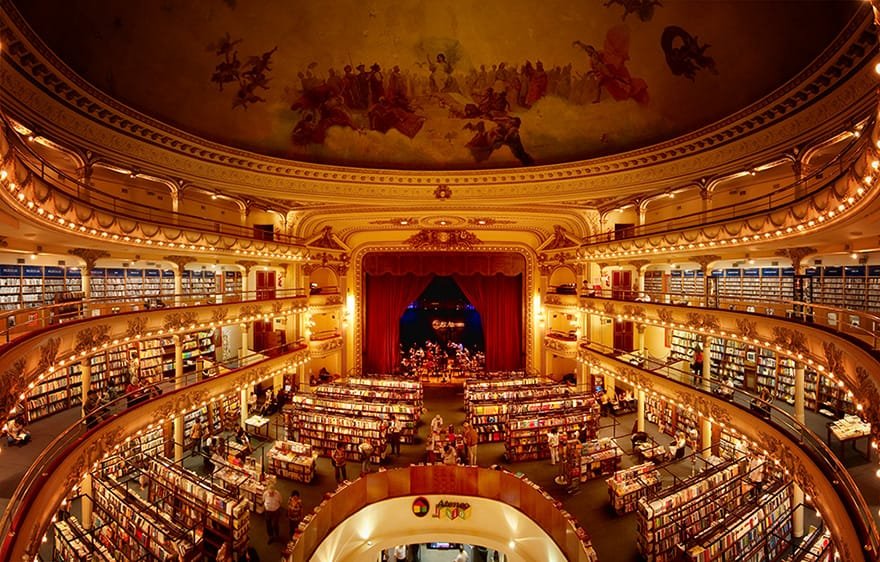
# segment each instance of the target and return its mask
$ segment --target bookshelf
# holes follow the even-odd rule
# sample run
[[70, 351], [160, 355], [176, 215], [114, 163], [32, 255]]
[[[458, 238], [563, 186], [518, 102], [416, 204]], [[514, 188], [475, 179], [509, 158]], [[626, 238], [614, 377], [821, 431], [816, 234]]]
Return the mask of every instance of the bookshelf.
[[664, 275], [663, 271], [657, 270], [644, 271], [644, 292], [648, 294], [653, 302], [665, 302], [666, 298], [666, 291], [664, 285]]
[[566, 467], [569, 478], [573, 481], [577, 480], [581, 482], [604, 475], [611, 474], [618, 470], [623, 453], [622, 449], [617, 445], [616, 441], [610, 438], [602, 438], [588, 441], [583, 444], [576, 440], [569, 440], [566, 445]]
[[[421, 381], [402, 380], [396, 381], [389, 379], [372, 379], [350, 378], [335, 382], [317, 385], [313, 387], [314, 394], [323, 398], [348, 400], [355, 399], [371, 402], [378, 402], [406, 404], [421, 408], [423, 404], [423, 389]], [[363, 381], [383, 380], [383, 384], [371, 384]]]
[[720, 509], [731, 510], [741, 506], [743, 499], [737, 480], [740, 465], [731, 461], [725, 461], [668, 489], [659, 491], [655, 496], [639, 498], [637, 509], [637, 543], [639, 551], [648, 562], [673, 562], [678, 554], [677, 545], [712, 525]]
[[160, 281], [161, 285], [161, 295], [169, 297], [174, 295], [175, 291], [174, 270], [162, 270], [161, 279]]
[[507, 424], [507, 434], [505, 442], [505, 454], [510, 462], [544, 459], [550, 458], [547, 434], [551, 428], [557, 428], [560, 434], [570, 435], [585, 425], [593, 429], [593, 437], [598, 426], [598, 407], [594, 404], [578, 408], [574, 408], [553, 414], [542, 413], [541, 415], [531, 414], [516, 416], [509, 416]]
[[42, 306], [58, 302], [64, 294], [78, 294], [82, 292], [81, 276], [78, 269], [54, 266], [0, 265], [0, 310], [14, 310], [22, 308]]
[[369, 402], [356, 399], [345, 400], [337, 398], [332, 399], [303, 394], [297, 394], [292, 397], [292, 404], [294, 408], [316, 412], [352, 417], [362, 415], [379, 420], [388, 420], [391, 413], [402, 423], [401, 443], [414, 443], [416, 428], [421, 416], [421, 408], [410, 404], [400, 403]]
[[836, 553], [830, 534], [827, 530], [819, 529], [814, 526], [810, 526], [809, 530], [804, 536], [802, 540], [791, 554], [782, 559], [783, 562], [831, 562], [838, 559]]
[[517, 388], [505, 391], [472, 392], [466, 403], [466, 419], [474, 428], [478, 435], [478, 442], [496, 442], [505, 440], [505, 427], [509, 417], [566, 410], [570, 408], [578, 408], [587, 407], [598, 412], [593, 393], [571, 392], [571, 387], [563, 384], [552, 385], [538, 385], [527, 388]]
[[201, 524], [206, 533], [212, 533], [219, 541], [231, 543], [232, 550], [238, 553], [243, 552], [247, 546], [250, 523], [250, 502], [233, 492], [217, 486], [167, 459], [156, 457], [150, 460], [148, 477], [150, 481], [148, 495], [150, 502], [159, 506], [188, 528], [195, 528]]
[[95, 478], [93, 482], [94, 513], [99, 532], [100, 542], [110, 553], [114, 560], [132, 562], [146, 558], [169, 562], [179, 560], [196, 560], [200, 555], [198, 549], [202, 538], [193, 530], [187, 528], [171, 514], [159, 510], [138, 495], [128, 490], [124, 485]]
[[618, 515], [628, 513], [636, 510], [639, 498], [655, 494], [661, 487], [660, 473], [653, 463], [649, 462], [616, 471], [607, 481], [610, 501], [613, 508]]
[[670, 345], [670, 356], [673, 360], [692, 362], [694, 351], [695, 345], [702, 345], [700, 335], [692, 332], [677, 330], [672, 330]]
[[[782, 367], [777, 364], [777, 358], [775, 353], [769, 350], [762, 348], [757, 348], [756, 377], [757, 390], [760, 395], [765, 389], [783, 399], [784, 392], [782, 389], [781, 371]], [[791, 385], [791, 394], [793, 403], [793, 374], [792, 372]]]
[[378, 419], [359, 415], [349, 416], [323, 413], [319, 411], [299, 408], [294, 410], [290, 418], [293, 427], [288, 427], [288, 436], [298, 435], [296, 441], [311, 446], [318, 455], [329, 457], [338, 444], [342, 444], [346, 452], [346, 457], [351, 460], [360, 460], [358, 445], [368, 438], [372, 441], [375, 453], [370, 460], [376, 464], [380, 463], [387, 447], [387, 439], [384, 429], [384, 423]]
[[711, 363], [711, 373], [714, 378], [721, 380], [732, 378], [736, 387], [745, 388], [745, 369], [746, 345], [731, 339], [712, 338], [709, 353], [709, 359]]
[[402, 379], [391, 377], [351, 377], [344, 380], [344, 384], [362, 391], [367, 390], [374, 392], [391, 392], [396, 393], [396, 397], [417, 406], [422, 406], [423, 402], [423, 385], [420, 380]]
[[87, 532], [75, 517], [69, 515], [66, 519], [53, 523], [54, 535], [54, 549], [53, 560], [59, 560], [65, 562], [115, 562], [114, 558], [106, 547], [98, 541], [93, 539], [92, 534]]
[[223, 274], [223, 292], [224, 300], [230, 301], [235, 300], [241, 300], [243, 290], [242, 273], [239, 271], [225, 271]]
[[689, 539], [682, 548], [686, 560], [694, 562], [709, 562], [715, 560], [734, 560], [748, 562], [759, 562], [765, 560], [776, 560], [792, 546], [791, 487], [789, 483], [778, 482], [753, 503], [749, 503], [728, 512], [719, 511], [714, 519], [714, 524]]
[[674, 437], [679, 431], [686, 435], [688, 445], [693, 449], [698, 450], [699, 425], [697, 415], [688, 411], [663, 398], [655, 396], [651, 396], [646, 399], [645, 413], [646, 420], [659, 426], [664, 433]]
[[315, 474], [316, 455], [310, 445], [291, 441], [276, 441], [274, 446], [265, 454], [268, 461], [267, 468], [268, 473], [292, 480], [307, 483], [311, 482]]

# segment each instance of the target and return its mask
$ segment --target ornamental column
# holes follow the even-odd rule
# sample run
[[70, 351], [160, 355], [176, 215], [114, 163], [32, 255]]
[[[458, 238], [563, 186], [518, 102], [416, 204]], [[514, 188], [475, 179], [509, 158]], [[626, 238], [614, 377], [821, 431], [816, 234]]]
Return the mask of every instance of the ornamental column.
[[237, 260], [235, 263], [243, 268], [242, 285], [242, 301], [251, 300], [256, 300], [256, 295], [249, 295], [250, 288], [249, 279], [250, 273], [253, 268], [259, 264], [255, 261], [247, 260]]
[[85, 266], [81, 271], [81, 279], [84, 302], [82, 308], [82, 312], [84, 316], [88, 316], [88, 312], [89, 306], [88, 301], [91, 297], [90, 271], [95, 267], [97, 260], [110, 257], [109, 252], [86, 248], [75, 248], [68, 250], [68, 254], [78, 257], [85, 262]]
[[[181, 335], [174, 335], [172, 338], [174, 345], [175, 389], [183, 388], [184, 384], [183, 341]], [[174, 459], [177, 463], [182, 460], [184, 455], [184, 418], [182, 413], [175, 415], [173, 419], [174, 439]]]
[[85, 406], [88, 394], [91, 389], [91, 369], [90, 358], [83, 358], [80, 363], [81, 377], [81, 401], [82, 417], [85, 417], [87, 413], [85, 409]]
[[717, 305], [717, 302], [711, 302], [710, 299], [709, 274], [709, 264], [723, 259], [718, 255], [710, 254], [708, 255], [701, 255], [695, 256], [691, 259], [698, 264], [703, 277], [703, 307], [710, 307], [710, 302]]
[[701, 451], [711, 451], [712, 443], [712, 423], [707, 417], [703, 417], [701, 425]]
[[174, 277], [174, 306], [176, 307], [181, 305], [182, 295], [183, 291], [182, 284], [182, 275], [186, 265], [196, 261], [195, 257], [180, 255], [170, 255], [162, 257], [163, 260], [173, 263], [177, 266]]
[[638, 293], [635, 297], [640, 298], [644, 296], [645, 288], [645, 273], [644, 268], [651, 262], [648, 260], [632, 260], [627, 263], [634, 268], [636, 276], [636, 289]]
[[637, 431], [641, 432], [645, 431], [645, 413], [646, 395], [643, 389], [639, 388], [637, 391]]
[[707, 392], [711, 391], [711, 384], [710, 380], [711, 376], [711, 345], [714, 339], [707, 335], [702, 335], [703, 357], [701, 388]]
[[81, 485], [81, 505], [82, 525], [85, 530], [91, 530], [93, 523], [93, 503], [92, 498], [94, 494], [93, 489], [92, 475], [89, 468], [83, 477]]
[[[805, 422], [805, 369], [804, 364], [800, 362], [796, 362], [794, 368], [795, 387], [794, 398], [794, 418], [803, 425]], [[804, 491], [795, 483], [793, 483], [792, 506], [795, 508], [792, 515], [793, 525], [793, 535], [796, 539], [802, 537], [804, 533], [804, 510], [803, 506], [804, 498]]]

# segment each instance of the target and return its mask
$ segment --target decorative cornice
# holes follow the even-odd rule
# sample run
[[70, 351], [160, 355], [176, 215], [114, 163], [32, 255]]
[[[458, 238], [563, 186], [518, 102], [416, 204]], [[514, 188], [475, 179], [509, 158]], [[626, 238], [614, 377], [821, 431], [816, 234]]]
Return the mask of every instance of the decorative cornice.
[[700, 265], [700, 269], [704, 276], [707, 275], [708, 271], [709, 264], [718, 261], [722, 259], [720, 255], [710, 254], [708, 255], [699, 255], [688, 258], [692, 261]]
[[177, 266], [179, 272], [183, 272], [187, 264], [197, 261], [195, 257], [183, 255], [168, 255], [161, 258], [165, 261], [171, 262]]
[[239, 260], [235, 262], [235, 263], [243, 268], [246, 276], [249, 275], [252, 268], [258, 265], [258, 262], [251, 260]]
[[786, 248], [778, 250], [774, 253], [774, 255], [790, 259], [796, 274], [802, 274], [801, 264], [802, 260], [807, 256], [816, 254], [818, 250], [812, 247], [795, 247], [793, 248]]
[[100, 324], [102, 325], [91, 326], [77, 332], [76, 337], [76, 343], [74, 347], [74, 352], [79, 352], [86, 351], [99, 346], [109, 341], [110, 324]]
[[478, 237], [469, 231], [460, 229], [436, 230], [438, 229], [424, 229], [409, 238], [404, 242], [409, 246], [415, 248], [448, 249], [446, 250], [463, 249], [468, 249], [483, 242]]
[[95, 267], [97, 260], [110, 257], [110, 253], [103, 250], [99, 250], [87, 248], [74, 248], [68, 250], [68, 254], [78, 257], [86, 262], [86, 271], [89, 272]]
[[637, 272], [641, 272], [641, 269], [651, 263], [650, 260], [630, 260], [626, 264], [634, 268]]

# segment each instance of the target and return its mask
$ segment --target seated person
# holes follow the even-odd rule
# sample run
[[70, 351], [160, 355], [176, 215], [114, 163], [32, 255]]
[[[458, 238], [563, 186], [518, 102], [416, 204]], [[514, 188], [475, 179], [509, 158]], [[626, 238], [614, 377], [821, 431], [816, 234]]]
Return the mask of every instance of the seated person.
[[29, 442], [31, 438], [30, 433], [24, 430], [23, 426], [20, 422], [18, 418], [11, 418], [7, 424], [6, 430], [7, 434], [7, 441], [10, 446], [14, 445], [21, 446]]
[[686, 444], [686, 437], [684, 433], [679, 432], [677, 435], [675, 440], [669, 445], [668, 450], [670, 459], [678, 458], [678, 455], [683, 454], [684, 449]]
[[649, 439], [647, 432], [642, 431], [638, 431], [633, 433], [631, 437], [631, 441], [634, 449], [638, 445], [647, 442]]
[[326, 368], [327, 367], [322, 367], [318, 374], [319, 381], [322, 383], [331, 382], [333, 378], [332, 376]]

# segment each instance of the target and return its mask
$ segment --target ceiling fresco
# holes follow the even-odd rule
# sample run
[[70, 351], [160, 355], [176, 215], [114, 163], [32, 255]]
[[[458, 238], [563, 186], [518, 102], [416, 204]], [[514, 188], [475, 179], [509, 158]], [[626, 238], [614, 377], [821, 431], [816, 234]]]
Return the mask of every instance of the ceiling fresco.
[[258, 0], [148, 0], [132, 2], [113, 0], [16, 0], [16, 6], [43, 41], [75, 71], [108, 94], [138, 110], [204, 138], [251, 151], [307, 162], [376, 168], [425, 170], [501, 168], [570, 162], [646, 146], [718, 121], [768, 94], [804, 69], [841, 31], [861, 3], [844, 1], [636, 0], [455, 1], [413, 0]]

